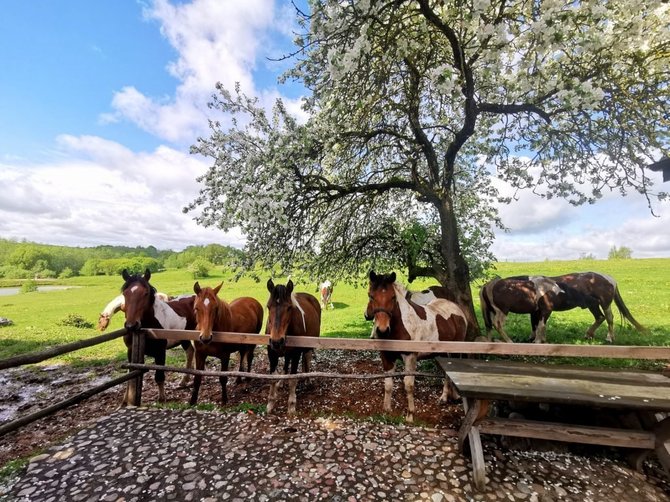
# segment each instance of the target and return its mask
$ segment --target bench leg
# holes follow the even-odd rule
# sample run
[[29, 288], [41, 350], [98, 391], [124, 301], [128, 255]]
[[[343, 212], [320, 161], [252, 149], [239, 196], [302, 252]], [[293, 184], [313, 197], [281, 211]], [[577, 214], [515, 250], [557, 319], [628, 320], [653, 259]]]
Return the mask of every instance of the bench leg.
[[465, 440], [467, 436], [470, 449], [470, 453], [473, 469], [473, 481], [477, 490], [483, 490], [486, 483], [486, 471], [485, 464], [479, 431], [475, 423], [478, 420], [485, 414], [488, 408], [488, 402], [476, 399], [468, 398], [464, 398], [463, 403], [466, 413], [458, 435], [458, 441], [459, 451], [464, 452]]
[[660, 463], [668, 476], [670, 476], [670, 417], [667, 417], [656, 425], [654, 428], [654, 432], [656, 437], [655, 444], [655, 452]]

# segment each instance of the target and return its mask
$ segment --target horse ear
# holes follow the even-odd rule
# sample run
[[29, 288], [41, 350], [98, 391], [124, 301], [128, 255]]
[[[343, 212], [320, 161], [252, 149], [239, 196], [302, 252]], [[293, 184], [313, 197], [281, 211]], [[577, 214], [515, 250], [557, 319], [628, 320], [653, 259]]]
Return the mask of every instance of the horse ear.
[[267, 288], [270, 293], [274, 292], [273, 291], [275, 286], [271, 278], [267, 280]]
[[128, 281], [130, 278], [130, 276], [127, 269], [124, 268], [121, 275], [125, 281]]
[[397, 273], [393, 272], [390, 274], [390, 278], [391, 282], [395, 282], [396, 278], [396, 274]]
[[286, 286], [287, 291], [290, 295], [293, 290], [294, 285], [292, 281], [293, 280], [289, 280]]
[[222, 287], [223, 283], [222, 281], [218, 286], [213, 289], [215, 290], [213, 290], [216, 295], [218, 295], [219, 292]]
[[369, 278], [371, 282], [373, 282], [375, 281], [377, 276], [376, 275], [374, 271], [375, 270], [370, 270], [369, 274]]
[[193, 289], [196, 294], [196, 295], [200, 293], [201, 292], [201, 288], [198, 281], [197, 280], [194, 284]]
[[150, 280], [151, 276], [151, 272], [149, 268], [148, 267], [145, 271], [144, 275], [144, 279], [148, 282]]

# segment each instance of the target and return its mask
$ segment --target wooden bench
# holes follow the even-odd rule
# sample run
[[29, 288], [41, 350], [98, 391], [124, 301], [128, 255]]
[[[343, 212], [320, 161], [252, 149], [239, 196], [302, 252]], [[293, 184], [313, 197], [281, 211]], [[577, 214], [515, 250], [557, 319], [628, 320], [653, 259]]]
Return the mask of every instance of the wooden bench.
[[[458, 434], [459, 448], [463, 451], [467, 438], [473, 467], [473, 480], [476, 487], [481, 490], [486, 484], [486, 473], [480, 433], [553, 440], [639, 449], [645, 455], [654, 451], [666, 472], [670, 473], [670, 419], [665, 412], [670, 412], [670, 379], [658, 373], [603, 370], [564, 366], [540, 366], [535, 364], [437, 357], [438, 362], [453, 382], [462, 396], [466, 414]], [[643, 412], [652, 419], [643, 429], [631, 429], [580, 425], [534, 420], [488, 417], [489, 402], [496, 400], [583, 405], [594, 409], [607, 408]]]

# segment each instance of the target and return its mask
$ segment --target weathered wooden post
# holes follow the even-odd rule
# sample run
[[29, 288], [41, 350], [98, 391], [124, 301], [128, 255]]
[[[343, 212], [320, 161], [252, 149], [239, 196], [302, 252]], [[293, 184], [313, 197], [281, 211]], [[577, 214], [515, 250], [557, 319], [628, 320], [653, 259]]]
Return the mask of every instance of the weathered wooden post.
[[[135, 330], [132, 335], [131, 356], [131, 363], [140, 364], [144, 364], [145, 334], [143, 330]], [[142, 387], [143, 383], [144, 371], [138, 377], [128, 382], [127, 405], [140, 406], [141, 404]]]

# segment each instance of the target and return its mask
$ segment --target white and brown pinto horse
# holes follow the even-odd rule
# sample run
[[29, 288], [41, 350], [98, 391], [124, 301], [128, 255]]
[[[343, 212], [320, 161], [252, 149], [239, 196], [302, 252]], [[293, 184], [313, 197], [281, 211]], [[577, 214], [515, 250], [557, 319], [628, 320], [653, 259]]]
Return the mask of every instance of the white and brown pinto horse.
[[[157, 298], [156, 290], [149, 282], [152, 274], [148, 268], [143, 275], [131, 275], [124, 268], [122, 275], [125, 282], [122, 287], [124, 302], [125, 321], [124, 326], [127, 332], [124, 336], [124, 341], [127, 347], [129, 361], [131, 356], [132, 336], [133, 332], [142, 328], [169, 329], [186, 329], [193, 330], [196, 326], [195, 314], [193, 308], [194, 296], [179, 299], [165, 302]], [[167, 349], [180, 345], [185, 349], [187, 357], [186, 368], [193, 368], [194, 351], [193, 346], [189, 341], [169, 343], [165, 340], [146, 338], [145, 343], [145, 355], [153, 357], [157, 365], [165, 365]], [[164, 389], [165, 375], [164, 371], [158, 369], [155, 374], [155, 378], [159, 391], [159, 402], [165, 402], [166, 398]], [[184, 375], [180, 385], [185, 386], [188, 381], [188, 375]], [[128, 389], [121, 405], [128, 404]]]
[[505, 278], [496, 278], [486, 283], [480, 290], [480, 304], [486, 328], [486, 337], [491, 341], [491, 333], [494, 328], [507, 343], [512, 341], [504, 329], [506, 318], [509, 313], [524, 314], [530, 314], [531, 318], [532, 338], [536, 343], [546, 342], [546, 325], [552, 311], [561, 311], [576, 308], [589, 308], [592, 312], [599, 309], [598, 302], [594, 297], [583, 293], [565, 283], [555, 281], [549, 277], [539, 276], [517, 276]]
[[[397, 282], [395, 273], [378, 275], [371, 271], [369, 277], [368, 303], [365, 313], [366, 320], [374, 320], [372, 337], [382, 339], [428, 341], [464, 341], [467, 330], [467, 321], [464, 313], [456, 303], [442, 298], [435, 298], [424, 304], [420, 304], [410, 299], [410, 294], [403, 285]], [[417, 358], [423, 358], [424, 354], [381, 351], [382, 366], [385, 372], [394, 372], [397, 359], [402, 357], [406, 372], [416, 372]], [[411, 423], [415, 412], [414, 397], [414, 376], [405, 376], [404, 381], [408, 405], [406, 420]], [[393, 387], [393, 378], [385, 378], [384, 411], [391, 412], [391, 398]], [[457, 395], [445, 375], [444, 389], [439, 402], [447, 402], [451, 396], [456, 399]]]
[[[234, 343], [216, 342], [211, 341], [213, 331], [244, 333], [260, 333], [263, 322], [263, 308], [258, 301], [250, 297], [244, 297], [238, 298], [228, 303], [221, 299], [218, 295], [223, 283], [214, 288], [208, 287], [201, 288], [197, 281], [194, 285], [195, 298], [194, 307], [197, 324], [197, 329], [200, 333], [198, 342], [194, 340], [196, 369], [203, 370], [208, 356], [220, 358], [222, 372], [228, 371], [230, 356], [232, 352], [239, 352], [239, 370], [250, 372], [253, 360], [255, 345]], [[190, 406], [197, 403], [202, 376], [196, 374], [190, 402]], [[222, 391], [222, 404], [227, 403], [227, 377], [221, 375], [219, 379]]]
[[332, 302], [333, 285], [330, 280], [326, 280], [319, 285], [319, 289], [322, 309], [325, 309], [329, 307], [332, 309], [334, 306]]
[[[267, 304], [269, 314], [265, 332], [269, 335], [268, 354], [271, 375], [277, 370], [279, 358], [284, 356], [284, 373], [296, 374], [300, 360], [302, 355], [302, 369], [304, 373], [309, 372], [313, 349], [307, 348], [291, 348], [286, 346], [286, 337], [316, 337], [320, 336], [321, 308], [318, 300], [310, 294], [293, 292], [293, 283], [290, 279], [286, 285], [275, 285], [270, 278], [267, 283], [267, 288], [270, 294]], [[292, 378], [289, 382], [288, 414], [293, 416], [296, 412], [296, 392], [297, 380]], [[278, 390], [281, 386], [281, 381], [271, 383], [266, 413], [271, 414], [276, 404]]]
[[[107, 328], [113, 315], [120, 311], [124, 311], [125, 306], [124, 303], [124, 297], [122, 294], [117, 296], [108, 303], [100, 314], [98, 321], [98, 329], [104, 332]], [[156, 292], [156, 297], [166, 302], [170, 300], [168, 295], [160, 292]]]
[[[611, 305], [613, 300], [623, 317], [627, 319], [639, 332], [647, 331], [632, 315], [622, 299], [615, 279], [607, 275], [591, 272], [578, 272], [549, 278], [573, 288], [582, 294], [587, 295], [597, 300], [597, 305], [588, 307], [594, 317], [595, 321], [587, 330], [586, 337], [592, 339], [598, 327], [606, 320], [608, 325], [607, 342], [614, 343], [614, 320]], [[568, 310], [566, 309], [554, 309], [558, 310]]]

